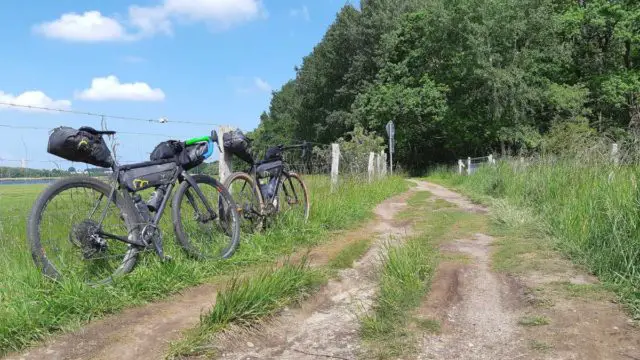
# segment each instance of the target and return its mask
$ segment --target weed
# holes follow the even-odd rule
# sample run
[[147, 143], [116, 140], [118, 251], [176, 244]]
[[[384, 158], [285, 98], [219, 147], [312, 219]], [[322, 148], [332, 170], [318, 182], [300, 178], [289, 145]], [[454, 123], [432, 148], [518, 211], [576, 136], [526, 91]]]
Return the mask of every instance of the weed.
[[519, 319], [518, 324], [524, 326], [530, 327], [535, 326], [548, 325], [549, 323], [549, 319], [543, 316], [526, 316]]
[[339, 252], [334, 258], [329, 261], [329, 267], [333, 269], [343, 269], [347, 268], [352, 267], [354, 261], [358, 259], [366, 252], [369, 247], [371, 243], [371, 239], [362, 239], [362, 240], [352, 243], [348, 245]]
[[437, 334], [441, 332], [441, 325], [439, 321], [432, 319], [427, 319], [415, 318], [414, 321], [418, 327], [419, 328], [423, 330], [428, 332]]

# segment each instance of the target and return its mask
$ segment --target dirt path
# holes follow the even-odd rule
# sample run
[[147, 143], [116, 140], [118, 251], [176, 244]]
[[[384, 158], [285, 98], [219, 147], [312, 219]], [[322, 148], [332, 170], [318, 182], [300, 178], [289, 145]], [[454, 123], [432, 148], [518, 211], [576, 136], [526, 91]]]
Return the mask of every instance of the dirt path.
[[[101, 360], [112, 359], [124, 360], [161, 359], [167, 350], [169, 343], [180, 338], [183, 331], [194, 327], [198, 324], [202, 313], [207, 311], [214, 305], [218, 287], [210, 284], [189, 289], [180, 294], [159, 302], [140, 307], [129, 309], [122, 312], [91, 323], [78, 331], [54, 337], [43, 345], [18, 354], [9, 355], [4, 360], [15, 359], [33, 360], [48, 359], [54, 360], [89, 359]], [[308, 256], [312, 266], [323, 266], [348, 244], [379, 232], [390, 234], [398, 234], [404, 231], [390, 225], [390, 220], [403, 204], [408, 195], [404, 194], [382, 204], [376, 208], [377, 219], [366, 224], [362, 228], [337, 234], [332, 240], [312, 250]], [[349, 283], [341, 284], [345, 292], [351, 292], [350, 287], [359, 285], [361, 273], [356, 272]], [[369, 255], [367, 262], [372, 262], [375, 255]]]
[[252, 332], [232, 331], [222, 336], [216, 344], [222, 359], [285, 359], [308, 360], [325, 358], [356, 359], [361, 353], [358, 331], [359, 326], [358, 315], [367, 311], [371, 306], [378, 286], [376, 276], [381, 254], [388, 244], [391, 246], [409, 233], [410, 229], [394, 220], [395, 215], [407, 206], [406, 201], [415, 188], [410, 192], [385, 201], [375, 209], [378, 219], [370, 228], [377, 234], [376, 239], [366, 254], [349, 269], [341, 271], [337, 279], [331, 281], [317, 294], [300, 308], [286, 309], [275, 320]]
[[[561, 259], [553, 252], [544, 253], [536, 271], [529, 269], [516, 277], [493, 271], [491, 267], [491, 256], [495, 245], [493, 238], [484, 234], [477, 234], [470, 238], [458, 240], [442, 245], [441, 252], [465, 254], [472, 260], [467, 263], [441, 262], [428, 297], [419, 310], [420, 316], [438, 319], [442, 326], [441, 334], [423, 334], [419, 359], [538, 359], [559, 360], [640, 359], [640, 332], [617, 304], [613, 303], [610, 294], [591, 287], [598, 280], [581, 271], [569, 262]], [[420, 183], [419, 188], [428, 190], [435, 196], [455, 204], [467, 211], [484, 213], [488, 210], [473, 204], [460, 195], [434, 184]], [[537, 254], [522, 254], [523, 261]], [[581, 297], [579, 292], [586, 292], [589, 296]]]

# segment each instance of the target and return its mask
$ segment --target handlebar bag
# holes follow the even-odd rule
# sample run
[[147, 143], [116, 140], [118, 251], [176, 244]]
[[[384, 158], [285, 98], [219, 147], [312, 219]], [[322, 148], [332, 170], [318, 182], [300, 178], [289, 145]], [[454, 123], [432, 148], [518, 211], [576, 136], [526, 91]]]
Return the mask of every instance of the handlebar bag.
[[235, 130], [223, 134], [223, 145], [225, 150], [236, 156], [242, 160], [250, 164], [254, 163], [253, 157], [250, 150], [251, 146], [250, 140], [239, 130]]

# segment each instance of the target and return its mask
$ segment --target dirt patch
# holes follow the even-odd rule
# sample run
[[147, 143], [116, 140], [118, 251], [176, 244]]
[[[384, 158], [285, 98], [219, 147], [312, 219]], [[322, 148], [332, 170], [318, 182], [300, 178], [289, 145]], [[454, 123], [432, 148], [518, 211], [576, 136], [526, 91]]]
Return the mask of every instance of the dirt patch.
[[216, 342], [217, 351], [222, 359], [316, 359], [329, 357], [347, 359], [354, 359], [363, 354], [359, 339], [359, 316], [365, 313], [371, 308], [377, 288], [377, 269], [380, 264], [381, 256], [389, 243], [395, 243], [410, 231], [394, 222], [396, 215], [407, 206], [406, 201], [415, 190], [409, 192], [385, 201], [374, 210], [378, 218], [371, 228], [376, 234], [376, 240], [362, 258], [354, 263], [353, 268], [340, 271], [337, 278], [331, 281], [310, 301], [295, 309], [286, 309], [273, 320], [252, 331], [236, 329], [221, 335]]
[[[520, 293], [506, 277], [492, 272], [490, 266], [490, 246], [493, 238], [483, 234], [476, 234], [473, 238], [457, 240], [442, 246], [444, 251], [464, 253], [472, 258], [470, 265], [443, 263], [438, 268], [434, 287], [420, 311], [423, 317], [436, 316], [441, 322], [442, 334], [425, 334], [422, 343], [422, 349], [419, 359], [509, 359], [521, 357], [524, 347], [516, 324], [517, 308]], [[449, 280], [449, 285], [442, 285], [438, 283]]]
[[475, 204], [471, 202], [467, 199], [459, 194], [439, 185], [423, 181], [412, 180], [412, 182], [416, 183], [418, 190], [427, 191], [431, 192], [434, 196], [434, 197], [448, 202], [454, 204], [463, 209], [472, 212], [483, 213], [487, 213], [488, 209], [482, 206]]
[[32, 360], [49, 359], [53, 360], [88, 359], [157, 359], [162, 358], [164, 348], [170, 342], [180, 337], [180, 330], [195, 326], [199, 321], [201, 312], [208, 310], [215, 301], [217, 287], [213, 285], [203, 285], [188, 290], [179, 295], [163, 301], [145, 306], [126, 310], [121, 313], [90, 324], [81, 330], [61, 336], [38, 348], [33, 349], [19, 355], [10, 355], [5, 359], [19, 359]]

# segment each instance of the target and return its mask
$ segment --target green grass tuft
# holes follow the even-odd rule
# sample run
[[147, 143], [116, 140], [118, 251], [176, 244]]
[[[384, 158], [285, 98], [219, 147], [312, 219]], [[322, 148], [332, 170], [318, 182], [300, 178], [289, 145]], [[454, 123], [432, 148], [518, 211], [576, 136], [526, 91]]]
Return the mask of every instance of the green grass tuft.
[[543, 316], [526, 316], [519, 319], [518, 324], [520, 325], [529, 327], [536, 326], [548, 325], [549, 323], [549, 319]]
[[368, 250], [371, 243], [371, 239], [364, 239], [350, 244], [341, 250], [334, 258], [330, 260], [328, 266], [333, 269], [343, 269], [352, 267], [355, 260], [359, 259], [364, 253]]

